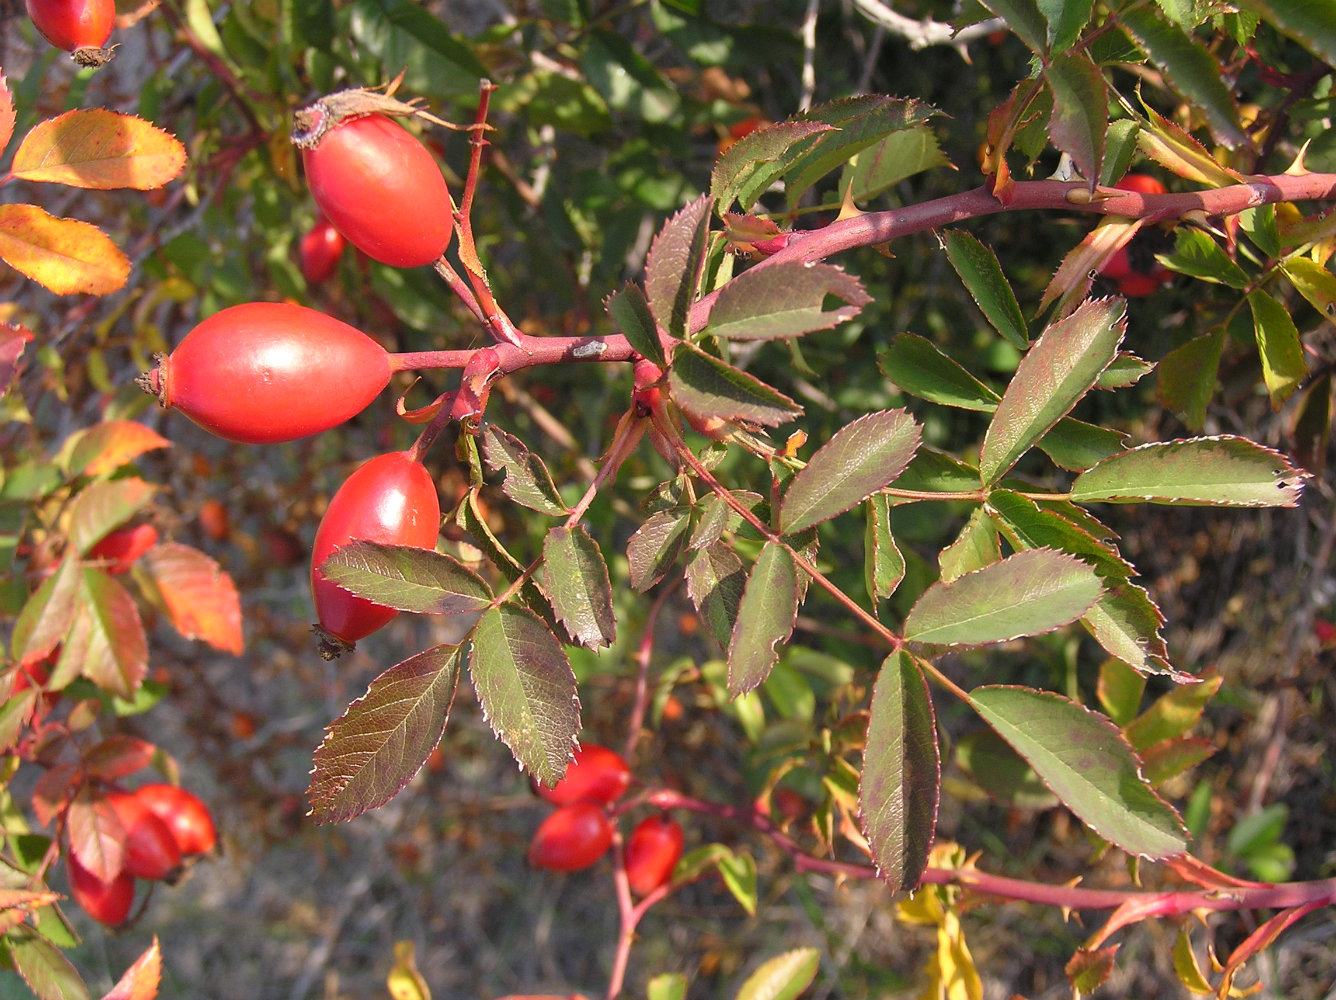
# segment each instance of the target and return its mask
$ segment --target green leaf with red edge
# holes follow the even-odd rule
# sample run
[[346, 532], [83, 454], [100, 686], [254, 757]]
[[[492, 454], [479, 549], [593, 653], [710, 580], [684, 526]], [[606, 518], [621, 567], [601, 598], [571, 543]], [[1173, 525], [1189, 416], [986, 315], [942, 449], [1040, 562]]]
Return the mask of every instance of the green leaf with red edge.
[[1263, 368], [1263, 375], [1274, 409], [1278, 410], [1309, 374], [1299, 332], [1286, 306], [1266, 292], [1254, 291], [1247, 296], [1254, 320], [1256, 340]]
[[843, 168], [838, 189], [855, 204], [861, 204], [916, 174], [941, 167], [951, 167], [950, 161], [942, 150], [936, 133], [929, 127], [922, 125], [907, 128], [891, 133], [855, 155]]
[[1149, 127], [1140, 128], [1137, 135], [1138, 146], [1151, 159], [1176, 175], [1190, 181], [1214, 187], [1220, 187], [1244, 182], [1245, 178], [1237, 171], [1221, 165], [1204, 146], [1177, 124], [1143, 103], [1143, 111], [1149, 122]]
[[12, 137], [16, 119], [12, 92], [4, 75], [0, 73], [0, 150], [4, 150]]
[[111, 419], [75, 433], [63, 445], [59, 457], [68, 475], [97, 477], [109, 474], [131, 463], [140, 456], [151, 450], [170, 447], [171, 442], [139, 422]]
[[464, 647], [438, 644], [387, 669], [373, 680], [365, 693], [351, 704], [342, 716], [328, 726], [324, 738], [314, 754], [314, 768], [307, 792], [313, 818], [319, 823], [344, 822], [387, 803], [407, 785], [442, 738], [456, 689]]
[[489, 423], [483, 427], [481, 450], [483, 459], [489, 469], [506, 473], [501, 485], [502, 492], [516, 502], [532, 510], [554, 516], [566, 516], [569, 512], [554, 484], [544, 463], [517, 438]]
[[56, 218], [37, 206], [24, 204], [0, 205], [0, 259], [57, 295], [85, 294], [106, 295], [122, 288], [130, 272], [130, 261], [109, 237], [97, 227], [75, 219]]
[[1119, 11], [1118, 19], [1167, 78], [1169, 84], [1183, 95], [1201, 112], [1214, 136], [1230, 148], [1250, 146], [1250, 140], [1239, 124], [1239, 108], [1229, 88], [1222, 79], [1220, 64], [1207, 48], [1151, 6], [1139, 7], [1133, 5]]
[[69, 527], [70, 544], [75, 551], [83, 555], [108, 533], [126, 522], [145, 506], [153, 497], [157, 488], [141, 479], [132, 477], [111, 481], [94, 482], [81, 491], [71, 504]]
[[894, 481], [904, 471], [921, 441], [921, 428], [905, 409], [895, 409], [865, 414], [841, 429], [811, 457], [806, 466], [797, 473], [785, 492], [779, 510], [779, 528], [786, 534], [796, 534], [844, 513]]
[[1168, 353], [1158, 364], [1157, 394], [1162, 403], [1180, 416], [1190, 430], [1200, 432], [1204, 426], [1207, 406], [1215, 394], [1218, 370], [1224, 344], [1225, 334], [1223, 329], [1217, 329], [1188, 341]]
[[1100, 176], [1104, 152], [1107, 121], [1108, 87], [1102, 72], [1085, 52], [1068, 51], [1055, 54], [1044, 70], [1043, 76], [1053, 95], [1053, 110], [1048, 123], [1049, 134], [1054, 146], [1068, 155], [1079, 172], [1093, 186]]
[[748, 134], [736, 142], [722, 155], [713, 168], [710, 189], [716, 209], [721, 215], [729, 210], [735, 200], [743, 212], [749, 211], [763, 192], [784, 174], [787, 163], [786, 157], [792, 149], [806, 142], [814, 135], [831, 130], [833, 126], [815, 121], [791, 121], [771, 125]]
[[1331, 17], [1331, 13], [1324, 3], [1311, 0], [1242, 0], [1240, 6], [1245, 10], [1255, 13], [1282, 32], [1296, 39], [1330, 65], [1336, 64], [1336, 25]]
[[752, 376], [708, 354], [692, 344], [680, 343], [676, 347], [669, 373], [670, 395], [684, 411], [701, 418], [716, 417], [725, 420], [742, 420], [767, 426], [776, 426], [801, 413], [801, 408], [791, 399]]
[[460, 527], [464, 529], [509, 585], [520, 581], [520, 596], [524, 603], [539, 615], [554, 633], [558, 633], [561, 627], [547, 599], [530, 576], [526, 575], [525, 569], [493, 534], [478, 504], [478, 493], [474, 491], [469, 493], [464, 502], [458, 505], [456, 519]]
[[112, 807], [101, 794], [88, 785], [82, 785], [74, 795], [66, 811], [66, 828], [70, 851], [85, 869], [102, 881], [109, 882], [123, 870], [125, 856], [125, 831]]
[[89, 774], [107, 782], [115, 782], [150, 766], [159, 752], [157, 747], [147, 741], [125, 734], [113, 734], [100, 741], [83, 754], [82, 761]]
[[994, 251], [971, 234], [960, 230], [949, 230], [941, 234], [942, 245], [953, 268], [988, 321], [1003, 338], [1021, 350], [1025, 350], [1029, 345], [1028, 329], [1014, 292], [1003, 272]]
[[77, 560], [65, 558], [28, 599], [15, 622], [11, 639], [11, 653], [18, 662], [29, 662], [47, 656], [65, 636], [73, 620], [79, 596], [82, 577]]
[[1109, 978], [1113, 970], [1118, 944], [1100, 949], [1079, 948], [1065, 966], [1065, 971], [1076, 995], [1088, 995], [1106, 982]]
[[72, 623], [64, 640], [59, 663], [52, 677], [67, 674], [66, 664], [76, 665], [83, 674], [105, 691], [122, 698], [132, 698], [147, 672], [147, 640], [140, 614], [132, 596], [121, 584], [100, 569], [85, 566], [81, 573], [81, 590]]
[[239, 597], [232, 579], [214, 560], [202, 552], [180, 543], [165, 542], [149, 550], [135, 566], [136, 579], [149, 583], [148, 590], [161, 606], [178, 632], [187, 638], [201, 640], [222, 651], [240, 655], [244, 648]]
[[656, 324], [644, 291], [637, 285], [628, 282], [623, 288], [608, 296], [604, 303], [605, 310], [636, 352], [662, 367], [668, 365]]
[[768, 960], [749, 976], [740, 988], [735, 1000], [796, 1000], [813, 982], [820, 967], [820, 952], [815, 948], [805, 947], [789, 951]]
[[15, 971], [37, 1000], [89, 1000], [88, 988], [73, 965], [61, 950], [31, 926], [23, 924], [8, 931], [5, 937], [6, 950]]
[[564, 776], [581, 723], [575, 676], [560, 644], [535, 613], [510, 603], [489, 610], [479, 620], [471, 636], [470, 673], [485, 717], [498, 737], [509, 747], [516, 759], [537, 781], [550, 787]]
[[996, 686], [974, 689], [968, 699], [984, 721], [1024, 757], [1059, 798], [1092, 831], [1132, 855], [1158, 860], [1180, 854], [1186, 849], [1185, 831], [1176, 812], [1141, 777], [1139, 761], [1120, 731], [1110, 720], [1058, 694], [1019, 687]]
[[1181, 684], [1158, 698], [1143, 712], [1123, 729], [1127, 738], [1135, 750], [1140, 751], [1160, 742], [1182, 736], [1199, 721], [1206, 705], [1221, 687], [1222, 679], [1219, 675], [1201, 678], [1197, 683]]
[[628, 540], [627, 551], [630, 585], [637, 591], [642, 593], [648, 590], [663, 578], [687, 546], [691, 522], [689, 509], [684, 508], [673, 508], [652, 514]]
[[36, 125], [27, 133], [15, 154], [11, 167], [14, 176], [27, 181], [57, 183], [78, 188], [106, 190], [125, 188], [148, 190], [161, 187], [178, 175], [186, 163], [185, 147], [171, 135], [142, 119], [100, 108], [72, 110]]
[[909, 394], [943, 405], [981, 412], [993, 412], [1001, 397], [927, 339], [915, 334], [902, 334], [895, 337], [890, 346], [878, 354], [879, 369], [899, 388]]
[[926, 866], [934, 835], [940, 795], [941, 767], [934, 710], [923, 673], [912, 657], [901, 649], [885, 659], [878, 674], [869, 711], [867, 737], [859, 789], [859, 808], [862, 828], [880, 876], [900, 891], [915, 888]]
[[102, 1000], [154, 1000], [158, 995], [161, 973], [161, 955], [159, 942], [155, 935], [153, 942], [127, 970]]
[[329, 555], [320, 567], [325, 577], [342, 588], [383, 606], [421, 614], [464, 614], [481, 611], [492, 602], [492, 591], [481, 578], [452, 557], [429, 549], [360, 541], [339, 548]]
[[787, 642], [792, 633], [798, 610], [797, 568], [792, 553], [781, 543], [772, 541], [765, 544], [748, 578], [739, 603], [728, 648], [728, 685], [730, 693], [735, 696], [752, 691], [764, 681], [777, 661], [779, 645]]
[[1069, 417], [1062, 417], [1035, 445], [1048, 456], [1058, 467], [1069, 471], [1080, 472], [1127, 448], [1128, 436], [1123, 432], [1088, 423]]
[[1281, 454], [1248, 440], [1230, 435], [1150, 443], [1113, 456], [1083, 473], [1073, 482], [1069, 498], [1076, 503], [1103, 502], [1119, 503], [1150, 502], [1166, 504], [1235, 507], [1296, 506], [1305, 476]]
[[1044, 548], [1021, 551], [993, 565], [964, 575], [949, 584], [938, 582], [926, 590], [905, 618], [903, 634], [907, 640], [935, 645], [978, 645], [1010, 641], [1019, 637], [1049, 632], [1075, 621], [1085, 613], [1103, 592], [1102, 584], [1094, 569], [1072, 555]]
[[1163, 741], [1146, 748], [1141, 753], [1143, 774], [1151, 785], [1158, 788], [1166, 782], [1184, 773], [1207, 759], [1215, 753], [1217, 748], [1209, 739], [1197, 737], [1185, 737]]
[[1100, 373], [1112, 363], [1126, 329], [1125, 303], [1119, 298], [1086, 301], [1072, 314], [1048, 326], [1023, 358], [995, 411], [983, 443], [979, 470], [985, 484], [994, 483], [1093, 387]]
[[1146, 684], [1146, 678], [1120, 659], [1109, 659], [1101, 664], [1096, 689], [1096, 694], [1102, 708], [1114, 723], [1123, 727], [1136, 716]]
[[544, 538], [543, 549], [544, 558], [543, 581], [555, 612], [570, 636], [582, 645], [591, 648], [611, 645], [616, 639], [616, 620], [607, 567], [600, 549], [583, 524], [577, 524], [572, 528], [561, 526], [551, 529]]
[[696, 297], [706, 254], [711, 202], [709, 196], [701, 196], [670, 218], [651, 243], [645, 266], [645, 286], [649, 307], [657, 323], [678, 339], [685, 337], [689, 310]]
[[685, 574], [688, 593], [708, 631], [723, 648], [727, 649], [731, 641], [746, 580], [746, 573], [740, 559], [724, 542], [717, 542], [696, 552], [688, 563]]
[[[754, 268], [743, 272], [723, 286], [711, 308], [704, 332], [724, 339], [741, 340], [764, 340], [798, 337], [810, 332], [832, 328], [856, 316], [871, 299], [858, 278], [830, 264], [788, 261]], [[829, 310], [824, 308], [827, 298], [837, 298], [846, 304]]]
[[865, 585], [870, 598], [875, 602], [892, 596], [903, 579], [906, 571], [906, 562], [895, 541], [889, 520], [891, 502], [885, 494], [878, 493], [870, 497], [867, 505], [864, 541], [864, 569]]

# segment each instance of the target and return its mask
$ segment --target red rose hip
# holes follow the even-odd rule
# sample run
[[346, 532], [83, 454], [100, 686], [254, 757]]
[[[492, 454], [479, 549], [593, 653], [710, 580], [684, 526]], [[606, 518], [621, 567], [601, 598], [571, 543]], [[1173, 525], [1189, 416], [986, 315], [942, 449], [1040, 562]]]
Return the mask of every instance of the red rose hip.
[[602, 807], [594, 802], [582, 801], [563, 806], [549, 815], [535, 832], [528, 853], [528, 859], [534, 867], [563, 872], [577, 871], [592, 866], [608, 851], [612, 838], [612, 826]]
[[580, 801], [590, 801], [602, 804], [610, 804], [622, 796], [630, 784], [631, 774], [625, 760], [613, 750], [593, 743], [586, 743], [577, 748], [564, 776], [554, 787], [536, 786], [537, 794], [545, 800], [557, 805], [565, 805]]
[[301, 239], [299, 247], [300, 269], [308, 285], [318, 285], [328, 280], [336, 271], [339, 260], [346, 245], [346, 238], [321, 214], [311, 228]]
[[656, 815], [644, 819], [636, 826], [627, 840], [625, 851], [625, 866], [629, 885], [633, 893], [642, 896], [647, 895], [668, 881], [682, 854], [684, 843], [684, 834], [679, 824], [667, 815]]
[[117, 926], [124, 923], [130, 912], [135, 892], [135, 878], [125, 870], [109, 882], [103, 882], [97, 876], [85, 869], [71, 853], [67, 857], [67, 871], [71, 894], [75, 901], [93, 919], [107, 926]]
[[115, 0], [26, 0], [27, 11], [35, 27], [53, 46], [72, 53], [82, 49], [98, 49], [107, 43], [114, 27], [115, 11]]
[[164, 823], [171, 833], [182, 857], [207, 853], [213, 849], [217, 841], [216, 829], [211, 813], [203, 801], [188, 790], [166, 783], [150, 783], [135, 789], [132, 795]]
[[106, 796], [106, 801], [111, 805], [125, 832], [124, 870], [134, 877], [152, 880], [168, 880], [178, 873], [181, 862], [181, 853], [174, 835], [165, 822], [147, 807], [145, 803], [131, 792], [113, 791]]

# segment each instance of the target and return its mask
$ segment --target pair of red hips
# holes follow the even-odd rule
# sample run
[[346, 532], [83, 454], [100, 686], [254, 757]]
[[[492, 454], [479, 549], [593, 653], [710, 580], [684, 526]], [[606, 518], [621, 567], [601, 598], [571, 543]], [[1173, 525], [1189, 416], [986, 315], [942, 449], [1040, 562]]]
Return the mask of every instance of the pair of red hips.
[[[527, 859], [536, 867], [559, 871], [576, 871], [592, 866], [610, 849], [614, 831], [606, 808], [619, 799], [629, 787], [631, 775], [625, 760], [616, 752], [597, 744], [585, 743], [578, 748], [564, 778], [553, 787], [537, 786], [539, 796], [558, 807], [540, 824], [531, 841]], [[661, 814], [644, 818], [633, 830], [626, 843], [624, 853], [626, 872], [632, 893], [645, 896], [667, 882], [682, 854], [684, 839], [682, 828], [671, 817]]]
[[213, 819], [206, 805], [191, 792], [170, 784], [152, 783], [128, 792], [114, 789], [103, 798], [114, 813], [124, 833], [122, 867], [110, 880], [105, 881], [82, 865], [71, 851], [67, 856], [68, 874], [71, 894], [80, 907], [95, 920], [109, 926], [117, 926], [127, 919], [133, 903], [137, 879], [173, 882], [179, 875], [185, 858], [205, 854], [214, 848], [217, 838]]

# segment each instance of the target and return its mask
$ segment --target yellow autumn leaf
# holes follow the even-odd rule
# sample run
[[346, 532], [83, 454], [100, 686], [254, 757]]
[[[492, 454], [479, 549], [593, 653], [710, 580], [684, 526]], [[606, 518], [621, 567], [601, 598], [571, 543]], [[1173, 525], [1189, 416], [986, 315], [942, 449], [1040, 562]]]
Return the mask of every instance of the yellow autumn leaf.
[[102, 109], [74, 110], [38, 124], [25, 136], [13, 159], [12, 175], [25, 180], [65, 184], [76, 188], [101, 189], [131, 188], [145, 191], [162, 186], [180, 173], [187, 157], [183, 145], [170, 134], [139, 118]]
[[108, 294], [122, 287], [129, 275], [130, 261], [98, 227], [77, 220], [56, 218], [37, 206], [22, 204], [0, 205], [0, 259], [57, 294]]
[[425, 981], [416, 967], [413, 942], [404, 939], [394, 945], [395, 963], [387, 978], [387, 986], [393, 1000], [430, 1000], [430, 992]]

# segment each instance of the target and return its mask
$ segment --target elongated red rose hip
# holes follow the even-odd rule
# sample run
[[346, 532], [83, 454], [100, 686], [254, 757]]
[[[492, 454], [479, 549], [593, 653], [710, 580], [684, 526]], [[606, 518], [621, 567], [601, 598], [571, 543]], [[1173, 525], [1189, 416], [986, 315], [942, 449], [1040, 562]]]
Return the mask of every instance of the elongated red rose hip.
[[[350, 644], [380, 629], [394, 617], [398, 611], [354, 595], [326, 579], [319, 568], [333, 551], [357, 540], [433, 549], [440, 526], [440, 508], [434, 480], [429, 472], [405, 451], [375, 457], [356, 470], [334, 494], [317, 530], [312, 553], [311, 581], [315, 606], [321, 628], [336, 639]], [[322, 648], [322, 653], [337, 655], [336, 651]]]
[[202, 427], [223, 438], [242, 443], [270, 443], [293, 440], [333, 428], [363, 410], [389, 382], [392, 367], [386, 350], [361, 331], [315, 310], [287, 303], [250, 303], [224, 309], [196, 325], [169, 357], [159, 357], [157, 368], [139, 378], [140, 386], [156, 395], [163, 406], [175, 408]]

